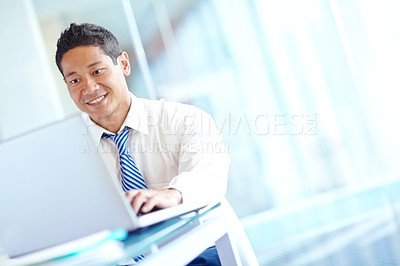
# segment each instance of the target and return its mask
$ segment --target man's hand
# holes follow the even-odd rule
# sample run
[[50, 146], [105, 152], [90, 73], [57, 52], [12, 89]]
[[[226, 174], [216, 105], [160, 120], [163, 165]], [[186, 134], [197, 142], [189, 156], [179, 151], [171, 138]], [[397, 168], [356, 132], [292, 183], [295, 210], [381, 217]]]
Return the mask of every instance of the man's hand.
[[177, 190], [173, 189], [166, 189], [159, 191], [151, 189], [143, 189], [139, 190], [133, 190], [126, 192], [126, 196], [132, 207], [135, 213], [147, 213], [151, 211], [154, 207], [161, 208], [165, 208], [177, 205], [182, 203], [182, 197], [181, 193]]

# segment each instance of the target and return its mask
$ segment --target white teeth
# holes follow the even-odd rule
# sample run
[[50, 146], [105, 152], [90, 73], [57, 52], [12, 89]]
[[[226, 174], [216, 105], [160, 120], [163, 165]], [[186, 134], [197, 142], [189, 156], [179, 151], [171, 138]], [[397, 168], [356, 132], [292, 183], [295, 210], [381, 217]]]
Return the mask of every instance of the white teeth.
[[94, 104], [104, 99], [106, 97], [104, 95], [100, 97], [89, 102], [89, 104]]

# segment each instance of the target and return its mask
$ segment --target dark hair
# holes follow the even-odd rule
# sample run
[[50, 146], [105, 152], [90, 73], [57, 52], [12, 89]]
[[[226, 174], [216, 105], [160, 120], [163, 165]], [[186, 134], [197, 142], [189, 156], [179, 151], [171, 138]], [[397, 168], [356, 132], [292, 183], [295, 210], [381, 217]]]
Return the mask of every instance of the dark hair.
[[74, 48], [80, 46], [100, 46], [105, 54], [111, 57], [112, 61], [116, 66], [118, 57], [122, 52], [122, 51], [117, 40], [113, 34], [109, 31], [102, 27], [97, 25], [86, 23], [81, 24], [71, 23], [69, 27], [62, 32], [57, 42], [57, 49], [55, 57], [56, 63], [59, 70], [63, 74], [61, 66], [61, 61], [65, 53]]

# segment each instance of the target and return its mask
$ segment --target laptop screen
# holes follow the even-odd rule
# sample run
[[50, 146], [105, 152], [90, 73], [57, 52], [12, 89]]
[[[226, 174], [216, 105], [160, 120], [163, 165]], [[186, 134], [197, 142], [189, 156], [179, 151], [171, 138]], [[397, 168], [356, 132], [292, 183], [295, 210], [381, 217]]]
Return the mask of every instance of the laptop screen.
[[0, 143], [0, 160], [1, 166], [0, 189], [0, 249], [4, 250], [8, 256], [13, 257], [25, 254], [98, 232], [102, 230], [123, 227], [129, 230], [134, 229], [134, 213], [123, 199], [124, 195], [116, 180], [102, 156], [96, 149], [92, 140], [87, 132], [86, 126], [80, 115], [77, 115], [7, 141]]

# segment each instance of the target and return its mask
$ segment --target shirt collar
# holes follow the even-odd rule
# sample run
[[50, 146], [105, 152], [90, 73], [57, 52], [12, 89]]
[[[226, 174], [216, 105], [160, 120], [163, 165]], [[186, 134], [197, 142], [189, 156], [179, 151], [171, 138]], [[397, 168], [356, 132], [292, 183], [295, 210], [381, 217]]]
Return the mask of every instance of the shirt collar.
[[[143, 133], [148, 135], [148, 125], [147, 112], [143, 102], [140, 98], [138, 98], [130, 92], [131, 100], [131, 105], [126, 118], [123, 124], [118, 132], [124, 129], [126, 126], [132, 129]], [[106, 134], [114, 135], [115, 134], [105, 129], [94, 122], [90, 118], [88, 114], [82, 113], [83, 120], [84, 120], [87, 126], [89, 133], [95, 142], [98, 147], [103, 133], [108, 133]]]

